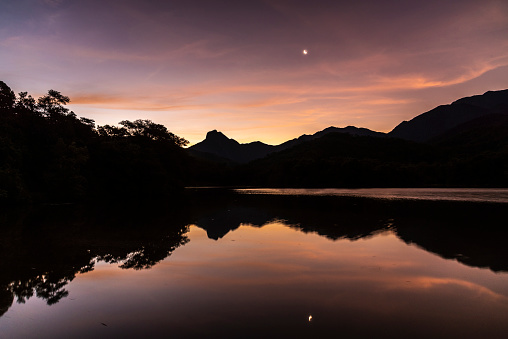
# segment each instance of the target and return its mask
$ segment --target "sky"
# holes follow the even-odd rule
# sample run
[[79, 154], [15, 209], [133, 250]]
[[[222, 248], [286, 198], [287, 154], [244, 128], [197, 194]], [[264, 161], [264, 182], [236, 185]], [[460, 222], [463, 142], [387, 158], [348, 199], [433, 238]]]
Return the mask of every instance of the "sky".
[[330, 126], [345, 127], [350, 125], [388, 132], [401, 122], [442, 104], [448, 104], [462, 97], [508, 88], [508, 0], [347, 0], [84, 0], [0, 0], [0, 78], [16, 92], [26, 91], [37, 98], [52, 88], [71, 98], [69, 106], [77, 115], [94, 119], [98, 125], [117, 124], [122, 120], [148, 119], [166, 126], [170, 131], [195, 143], [204, 139], [207, 131], [216, 129], [242, 143], [259, 140], [269, 144], [277, 144], [304, 134], [311, 134]]

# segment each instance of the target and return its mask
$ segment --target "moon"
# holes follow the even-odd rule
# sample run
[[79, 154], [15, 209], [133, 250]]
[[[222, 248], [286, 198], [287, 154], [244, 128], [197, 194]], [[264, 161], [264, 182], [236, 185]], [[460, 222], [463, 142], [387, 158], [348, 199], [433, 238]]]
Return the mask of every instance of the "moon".
[[308, 52], [305, 48], [302, 53], [305, 55], [309, 54], [308, 53]]

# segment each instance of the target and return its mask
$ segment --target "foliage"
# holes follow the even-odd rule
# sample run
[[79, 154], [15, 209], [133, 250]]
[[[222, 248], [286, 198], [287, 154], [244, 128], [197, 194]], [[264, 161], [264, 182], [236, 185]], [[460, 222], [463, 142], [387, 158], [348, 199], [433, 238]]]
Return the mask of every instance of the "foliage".
[[168, 131], [166, 127], [160, 124], [156, 124], [149, 120], [140, 120], [138, 119], [133, 122], [126, 120], [120, 122], [120, 125], [124, 126], [128, 134], [127, 135], [147, 138], [156, 141], [164, 141], [173, 143], [174, 145], [182, 147], [187, 145], [188, 141], [184, 139], [179, 137]]
[[0, 109], [5, 110], [11, 109], [13, 107], [15, 100], [15, 95], [13, 91], [2, 81], [0, 81]]
[[171, 195], [183, 186], [184, 165], [187, 157], [181, 148], [189, 142], [168, 131], [166, 127], [148, 120], [122, 121], [119, 127], [106, 125], [97, 127], [92, 119], [80, 117], [66, 107], [71, 99], [54, 90], [49, 90], [47, 94], [36, 99], [26, 92], [21, 92], [17, 97], [4, 82], [0, 83], [0, 200], [13, 202], [30, 201], [76, 201], [102, 197], [124, 199], [152, 198]]

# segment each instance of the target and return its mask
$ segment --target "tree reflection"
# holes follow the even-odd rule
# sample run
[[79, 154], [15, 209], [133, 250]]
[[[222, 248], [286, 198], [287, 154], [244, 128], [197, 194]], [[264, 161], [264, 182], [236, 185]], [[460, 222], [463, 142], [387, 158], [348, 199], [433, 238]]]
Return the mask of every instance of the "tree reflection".
[[2, 288], [0, 291], [0, 318], [4, 313], [8, 312], [7, 311], [12, 305], [14, 297], [12, 292], [7, 288]]
[[[19, 213], [6, 213], [1, 216], [0, 241], [0, 316], [7, 311], [15, 299], [19, 303], [23, 303], [34, 296], [45, 300], [48, 305], [55, 304], [70, 293], [64, 288], [79, 274], [92, 271], [99, 260], [117, 264], [124, 269], [148, 269], [169, 256], [174, 250], [188, 241], [185, 234], [188, 230], [187, 222], [182, 219], [183, 214], [172, 214], [172, 209], [165, 206], [138, 206], [108, 206], [108, 209], [70, 206], [45, 206], [38, 209]], [[131, 212], [127, 216], [117, 212], [125, 208]]]
[[188, 238], [182, 233], [188, 231], [188, 228], [183, 228], [182, 231], [167, 235], [160, 239], [150, 242], [141, 244], [139, 247], [127, 253], [119, 253], [116, 251], [111, 253], [103, 254], [98, 253], [95, 259], [111, 263], [118, 263], [120, 268], [125, 269], [133, 269], [138, 270], [150, 268], [167, 257], [178, 247], [188, 242]]

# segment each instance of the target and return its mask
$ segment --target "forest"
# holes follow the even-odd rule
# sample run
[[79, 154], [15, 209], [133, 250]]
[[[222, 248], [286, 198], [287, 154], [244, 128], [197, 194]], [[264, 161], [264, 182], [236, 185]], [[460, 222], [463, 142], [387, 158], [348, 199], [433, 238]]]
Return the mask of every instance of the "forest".
[[96, 126], [93, 120], [80, 117], [64, 106], [71, 100], [56, 90], [49, 90], [47, 94], [37, 99], [23, 91], [17, 95], [4, 83], [0, 81], [0, 199], [9, 202], [71, 202], [95, 199], [144, 199], [165, 198], [173, 196], [184, 187], [188, 158], [183, 148], [187, 141], [171, 133], [163, 126], [148, 120], [122, 121], [118, 126]]

